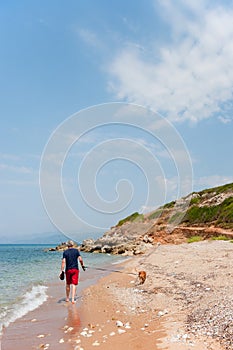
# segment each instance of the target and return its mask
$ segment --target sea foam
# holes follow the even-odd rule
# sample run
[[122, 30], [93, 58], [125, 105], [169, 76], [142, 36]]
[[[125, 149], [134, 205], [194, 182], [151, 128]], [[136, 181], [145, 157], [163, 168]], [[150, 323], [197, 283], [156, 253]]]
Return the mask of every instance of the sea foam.
[[33, 286], [32, 289], [24, 294], [21, 299], [18, 303], [12, 304], [11, 307], [6, 309], [1, 313], [0, 332], [1, 333], [3, 327], [8, 327], [10, 323], [11, 323], [22, 317], [28, 313], [28, 312], [32, 311], [37, 308], [41, 305], [46, 301], [48, 297], [46, 293], [48, 287], [41, 285], [37, 285], [39, 286]]

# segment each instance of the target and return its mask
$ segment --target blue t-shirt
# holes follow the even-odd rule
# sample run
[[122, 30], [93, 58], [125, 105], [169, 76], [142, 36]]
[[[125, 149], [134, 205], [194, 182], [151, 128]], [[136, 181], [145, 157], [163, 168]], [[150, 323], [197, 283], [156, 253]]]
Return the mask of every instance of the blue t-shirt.
[[77, 260], [80, 255], [79, 250], [75, 248], [69, 248], [63, 252], [63, 258], [67, 259], [66, 260], [66, 271], [72, 269], [79, 269], [78, 266], [78, 260]]

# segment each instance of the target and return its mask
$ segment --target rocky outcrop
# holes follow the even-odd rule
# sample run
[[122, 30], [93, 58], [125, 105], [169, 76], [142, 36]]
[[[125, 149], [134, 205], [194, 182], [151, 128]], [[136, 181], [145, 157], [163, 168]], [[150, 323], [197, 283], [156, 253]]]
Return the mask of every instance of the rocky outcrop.
[[[62, 243], [58, 245], [54, 248], [50, 248], [46, 250], [48, 251], [63, 251], [67, 249], [68, 247], [66, 242], [62, 242]], [[74, 243], [74, 247], [77, 248], [78, 246], [78, 245]]]
[[111, 254], [134, 255], [143, 254], [148, 248], [152, 246], [153, 240], [154, 239], [148, 238], [143, 239], [151, 225], [151, 223], [145, 222], [143, 223], [126, 223], [120, 226], [113, 227], [108, 231], [100, 238], [94, 241], [93, 239], [84, 240], [80, 248], [81, 251], [95, 253], [107, 253]]

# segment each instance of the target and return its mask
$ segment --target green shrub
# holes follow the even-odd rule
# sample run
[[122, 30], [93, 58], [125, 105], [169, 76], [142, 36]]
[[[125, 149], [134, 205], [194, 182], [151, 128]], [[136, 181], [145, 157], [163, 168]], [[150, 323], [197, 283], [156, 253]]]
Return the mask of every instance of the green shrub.
[[202, 241], [203, 238], [200, 236], [193, 236], [187, 239], [187, 243], [192, 243]]
[[221, 236], [215, 236], [210, 239], [215, 240], [222, 240], [227, 241], [230, 239], [224, 235], [219, 235]]
[[230, 198], [225, 199], [223, 203], [222, 204], [221, 208], [221, 212], [219, 213], [218, 222], [233, 223], [233, 197], [228, 197]]
[[143, 214], [138, 214], [140, 213], [136, 212], [127, 217], [121, 220], [120, 220], [116, 226], [122, 226], [124, 223], [129, 222], [139, 221], [143, 221], [144, 218]]
[[192, 198], [190, 202], [190, 206], [195, 205], [196, 203], [196, 205], [200, 203], [201, 199], [200, 197], [194, 197], [196, 198]]
[[183, 219], [182, 218], [182, 222], [186, 222], [190, 224], [210, 223], [211, 222], [216, 221], [216, 224], [228, 223], [231, 224], [233, 223], [233, 197], [230, 197], [226, 199], [220, 204], [215, 206], [207, 206], [199, 207], [196, 205], [193, 206], [188, 209]]
[[173, 208], [174, 207], [176, 202], [174, 201], [172, 201], [168, 203], [163, 206], [164, 209]]

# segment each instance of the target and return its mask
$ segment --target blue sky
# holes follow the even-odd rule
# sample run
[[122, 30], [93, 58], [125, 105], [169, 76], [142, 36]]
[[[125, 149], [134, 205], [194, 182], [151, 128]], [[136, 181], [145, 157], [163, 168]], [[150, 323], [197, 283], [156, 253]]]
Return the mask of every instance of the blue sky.
[[[91, 1], [22, 1], [1, 2], [0, 7], [0, 100], [1, 125], [0, 150], [0, 197], [0, 237], [32, 236], [37, 233], [60, 230], [74, 238], [107, 229], [120, 219], [135, 211], [146, 212], [162, 204], [196, 190], [233, 182], [233, 168], [231, 157], [233, 142], [233, 6], [231, 1], [188, 1], [182, 0], [112, 1], [103, 0]], [[55, 185], [58, 170], [64, 198], [73, 215], [74, 220], [66, 215]], [[59, 136], [56, 140], [56, 149], [45, 148], [52, 135]], [[45, 149], [42, 176], [42, 200], [39, 186], [41, 158]], [[119, 118], [115, 102], [121, 107], [131, 106], [128, 111]], [[153, 117], [156, 124], [165, 119], [167, 124], [162, 135], [158, 125], [153, 128]], [[47, 160], [52, 159], [49, 166]]]

